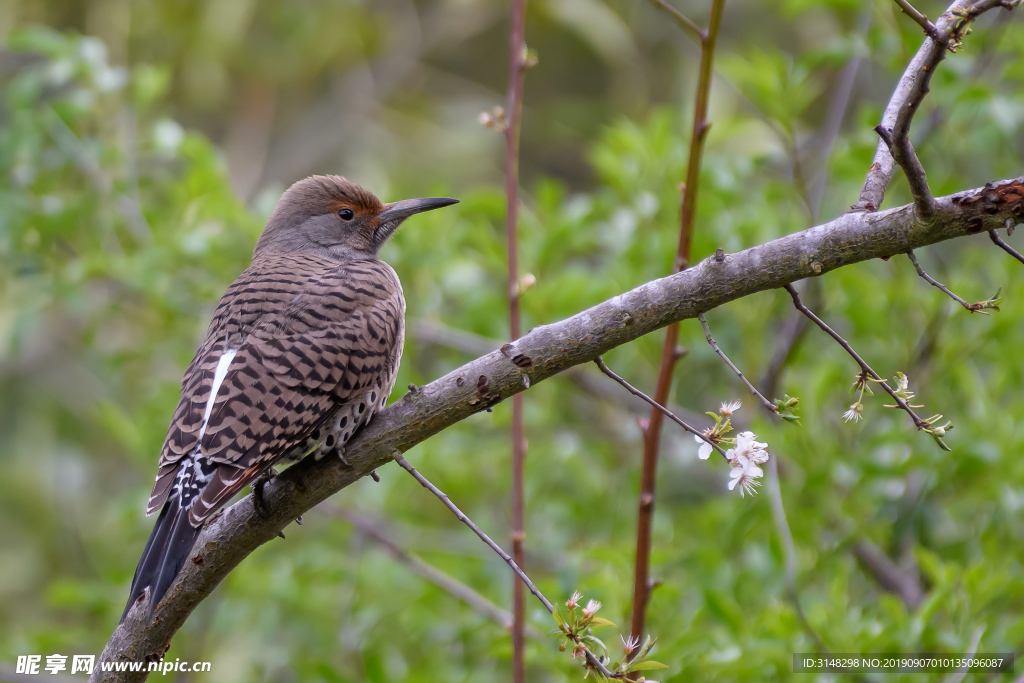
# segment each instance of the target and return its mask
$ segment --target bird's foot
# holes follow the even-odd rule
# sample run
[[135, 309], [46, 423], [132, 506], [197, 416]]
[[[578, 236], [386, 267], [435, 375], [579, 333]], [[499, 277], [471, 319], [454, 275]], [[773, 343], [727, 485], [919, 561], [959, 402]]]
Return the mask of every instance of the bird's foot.
[[254, 508], [256, 512], [260, 517], [265, 518], [269, 517], [269, 510], [263, 495], [263, 487], [276, 476], [276, 472], [271, 467], [267, 471], [257, 476], [251, 484]]

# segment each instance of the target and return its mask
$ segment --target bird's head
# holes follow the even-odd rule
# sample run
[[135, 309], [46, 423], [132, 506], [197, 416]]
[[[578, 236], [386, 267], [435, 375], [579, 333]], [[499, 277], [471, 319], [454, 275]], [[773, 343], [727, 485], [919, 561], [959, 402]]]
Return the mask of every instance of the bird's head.
[[254, 256], [264, 251], [317, 253], [342, 258], [356, 258], [376, 255], [380, 248], [406, 218], [414, 214], [454, 204], [459, 200], [447, 198], [421, 198], [382, 203], [374, 194], [341, 176], [329, 175], [308, 177], [295, 183], [286, 190], [276, 205], [255, 248]]

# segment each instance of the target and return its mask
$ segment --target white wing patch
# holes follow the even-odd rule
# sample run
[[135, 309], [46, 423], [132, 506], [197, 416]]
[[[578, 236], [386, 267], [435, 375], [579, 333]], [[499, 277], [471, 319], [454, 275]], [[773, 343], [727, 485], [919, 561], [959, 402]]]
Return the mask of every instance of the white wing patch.
[[232, 349], [224, 352], [221, 356], [218, 362], [212, 387], [205, 409], [202, 425], [198, 437], [199, 444], [201, 443], [206, 430], [207, 424], [212, 412], [219, 389], [227, 374], [230, 365], [237, 352], [237, 349]]

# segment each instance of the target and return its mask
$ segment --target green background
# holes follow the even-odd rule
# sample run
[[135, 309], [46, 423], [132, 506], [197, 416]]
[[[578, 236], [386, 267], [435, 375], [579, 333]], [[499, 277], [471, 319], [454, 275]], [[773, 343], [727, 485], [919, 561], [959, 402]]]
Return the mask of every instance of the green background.
[[[180, 381], [221, 293], [244, 267], [273, 202], [290, 182], [314, 172], [342, 173], [388, 200], [432, 194], [459, 197], [461, 205], [412, 219], [381, 253], [401, 276], [408, 301], [409, 338], [394, 399], [474, 357], [423, 332], [423, 320], [499, 340], [507, 337], [502, 138], [477, 120], [505, 99], [509, 5], [493, 1], [7, 0], [0, 5], [0, 513], [0, 662], [12, 667], [17, 654], [99, 653], [118, 620], [150, 523], [143, 510]], [[956, 424], [945, 453], [876, 395], [859, 424], [842, 423], [856, 367], [837, 345], [812, 328], [789, 362], [776, 393], [799, 396], [802, 426], [774, 425], [708, 346], [696, 321], [685, 322], [672, 401], [698, 415], [736, 397], [746, 400], [740, 416], [779, 460], [782, 497], [795, 544], [796, 586], [808, 623], [832, 652], [966, 651], [980, 629], [979, 652], [1018, 652], [1023, 646], [1024, 491], [1022, 365], [1024, 269], [982, 236], [919, 251], [922, 266], [971, 302], [1003, 289], [1000, 313], [971, 315], [919, 278], [904, 256], [830, 272], [806, 298], [885, 377], [906, 371], [926, 415], [943, 412]], [[526, 36], [541, 61], [526, 73], [522, 144], [521, 268], [538, 279], [523, 298], [525, 328], [554, 321], [670, 271], [678, 233], [679, 184], [684, 175], [698, 50], [664, 15], [640, 0], [530, 0]], [[411, 572], [336, 514], [355, 510], [408, 549], [506, 608], [512, 600], [510, 570], [411, 478], [391, 465], [332, 498], [245, 561], [188, 620], [167, 657], [211, 661], [213, 672], [168, 681], [509, 681], [511, 642], [505, 629]], [[727, 3], [717, 60], [693, 257], [745, 248], [835, 217], [855, 202], [878, 140], [871, 129], [923, 35], [887, 1], [734, 0]], [[695, 442], [668, 424], [659, 469], [650, 618], [660, 681], [792, 679], [792, 653], [816, 650], [785, 589], [786, 554], [767, 493], [745, 500], [726, 491], [727, 465], [697, 460]], [[527, 566], [553, 601], [580, 590], [623, 630], [629, 618], [640, 451], [636, 406], [591, 366], [583, 384], [556, 377], [527, 392]], [[1024, 24], [1018, 11], [983, 16], [959, 52], [940, 65], [911, 133], [936, 195], [1020, 174], [1024, 112]], [[511, 407], [502, 403], [417, 446], [407, 457], [494, 538], [508, 545]], [[792, 310], [785, 293], [768, 291], [708, 314], [719, 344], [752, 379], [764, 375]], [[867, 539], [920, 574], [927, 599], [912, 611], [862, 569], [851, 549]], [[653, 391], [662, 338], [660, 332], [609, 353], [607, 362], [641, 389]], [[582, 672], [552, 639], [528, 644], [529, 681], [578, 680]], [[543, 634], [554, 625], [539, 604], [529, 602], [530, 623]], [[896, 177], [884, 206], [908, 202], [905, 180]], [[705, 3], [676, 5], [699, 23], [707, 21]], [[944, 6], [924, 0], [917, 7], [934, 19]], [[597, 633], [618, 651], [616, 628]]]

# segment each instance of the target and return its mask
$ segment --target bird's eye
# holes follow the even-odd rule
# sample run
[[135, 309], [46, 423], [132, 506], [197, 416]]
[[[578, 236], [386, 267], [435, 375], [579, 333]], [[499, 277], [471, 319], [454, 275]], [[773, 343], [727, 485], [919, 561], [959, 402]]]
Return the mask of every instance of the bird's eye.
[[352, 209], [348, 208], [343, 208], [338, 211], [338, 215], [341, 219], [345, 221], [351, 221], [354, 217], [354, 213]]

